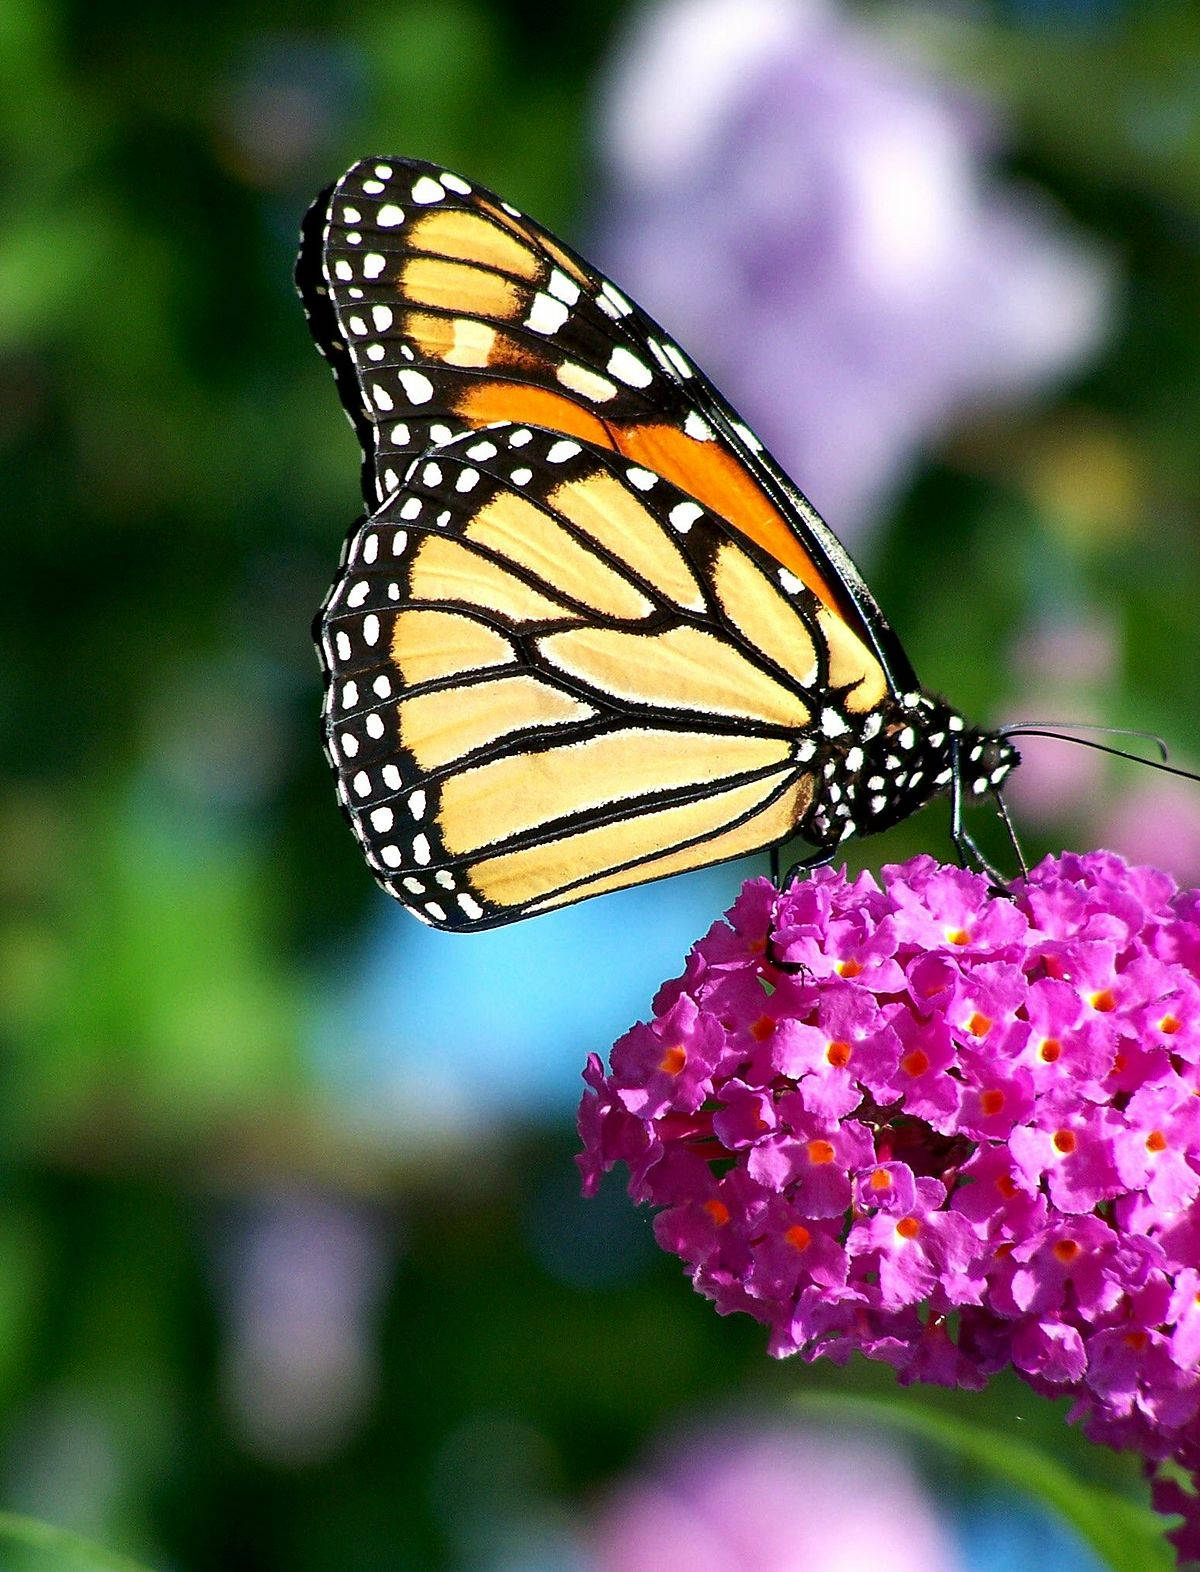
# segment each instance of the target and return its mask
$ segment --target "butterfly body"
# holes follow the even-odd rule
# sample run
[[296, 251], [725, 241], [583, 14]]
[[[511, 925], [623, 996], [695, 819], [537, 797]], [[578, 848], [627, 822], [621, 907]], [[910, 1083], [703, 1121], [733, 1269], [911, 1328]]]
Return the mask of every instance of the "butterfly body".
[[975, 728], [919, 686], [898, 640], [839, 543], [749, 430], [664, 332], [575, 254], [497, 198], [436, 167], [405, 160], [358, 163], [310, 210], [296, 274], [312, 327], [363, 447], [367, 516], [353, 530], [315, 632], [326, 676], [325, 739], [343, 807], [379, 882], [424, 921], [452, 930], [493, 926], [589, 896], [804, 836], [820, 852], [898, 821], [959, 779], [968, 794], [993, 792], [1017, 759], [1011, 744]]

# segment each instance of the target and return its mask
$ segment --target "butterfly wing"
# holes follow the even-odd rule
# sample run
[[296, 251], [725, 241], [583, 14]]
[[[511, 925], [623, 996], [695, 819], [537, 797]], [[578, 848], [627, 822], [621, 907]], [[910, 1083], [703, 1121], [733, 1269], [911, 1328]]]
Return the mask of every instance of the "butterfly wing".
[[465, 432], [505, 420], [540, 426], [617, 453], [676, 484], [794, 576], [874, 655], [893, 694], [918, 686], [903, 650], [850, 559], [811, 506], [715, 389], [656, 323], [564, 244], [493, 194], [433, 165], [405, 159], [368, 159], [355, 164], [311, 209], [304, 226], [296, 277], [314, 336], [333, 368], [340, 396], [363, 445], [363, 494], [372, 513], [395, 493], [412, 457]]
[[831, 702], [860, 719], [884, 702], [887, 682], [876, 660], [819, 599], [698, 499], [609, 449], [537, 427], [509, 423], [455, 439], [413, 461], [398, 488], [351, 536], [342, 572], [323, 609], [321, 645], [327, 676], [325, 733], [344, 808], [379, 882], [423, 920], [451, 930], [490, 927], [602, 892], [739, 855], [785, 839], [804, 823], [828, 748], [819, 720]]

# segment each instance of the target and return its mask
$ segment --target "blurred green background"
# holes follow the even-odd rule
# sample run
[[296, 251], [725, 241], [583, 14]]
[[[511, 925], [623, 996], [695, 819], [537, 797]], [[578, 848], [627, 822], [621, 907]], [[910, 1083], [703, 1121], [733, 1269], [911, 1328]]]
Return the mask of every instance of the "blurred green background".
[[[729, 869], [533, 924], [508, 946], [426, 934], [376, 892], [337, 811], [318, 739], [319, 678], [308, 631], [356, 509], [357, 451], [291, 289], [295, 234], [307, 203], [353, 159], [374, 152], [430, 157], [489, 185], [597, 255], [631, 255], [657, 221], [653, 188], [630, 197], [598, 104], [637, 44], [628, 7], [528, 0], [160, 7], [9, 0], [0, 9], [0, 431], [4, 489], [0, 973], [0, 1501], [165, 1569], [582, 1567], [580, 1535], [595, 1501], [665, 1426], [752, 1405], [767, 1412], [813, 1381], [889, 1391], [886, 1371], [817, 1372], [766, 1361], [761, 1333], [700, 1303], [617, 1190], [586, 1205], [576, 1198], [572, 1112], [582, 1059], [631, 1021], [752, 868]], [[1200, 729], [1200, 23], [1190, 4], [995, 3], [848, 12], [897, 71], [933, 72], [998, 115], [987, 178], [1047, 192], [1105, 276], [1094, 341], [1026, 394], [989, 401], [984, 383], [932, 413], [864, 510], [855, 548], [925, 682], [983, 721], [1021, 712], [1158, 728], [1194, 766]], [[1200, 879], [1200, 787], [1162, 799], [1132, 767], [1093, 768], [1064, 746], [1038, 764], [1016, 809], [1030, 853], [1106, 841]], [[988, 1397], [941, 1402], [1046, 1437], [1084, 1473], [1132, 1482], [1134, 1469], [1059, 1436], [1060, 1414], [1003, 1382]], [[857, 867], [949, 844], [937, 809], [850, 856]], [[685, 293], [695, 269], [686, 221], [659, 250]], [[970, 1519], [980, 1482], [941, 1463], [940, 1489]], [[820, 391], [821, 355], [795, 344], [797, 382]], [[783, 429], [798, 425], [779, 371], [768, 388]]]

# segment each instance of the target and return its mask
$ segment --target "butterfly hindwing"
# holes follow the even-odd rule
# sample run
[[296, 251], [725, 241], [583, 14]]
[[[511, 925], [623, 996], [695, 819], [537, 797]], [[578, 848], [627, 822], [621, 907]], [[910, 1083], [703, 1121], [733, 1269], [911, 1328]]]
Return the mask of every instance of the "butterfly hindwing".
[[812, 803], [825, 740], [818, 719], [836, 704], [852, 722], [877, 706], [887, 691], [882, 669], [858, 640], [829, 638], [831, 616], [814, 595], [697, 500], [611, 451], [540, 428], [511, 423], [461, 437], [417, 457], [396, 492], [352, 535], [343, 571], [323, 610], [321, 643], [327, 673], [326, 734], [344, 806], [379, 881], [423, 919], [451, 929], [490, 926], [596, 893], [757, 849], [791, 835]]
[[561, 242], [495, 195], [435, 166], [414, 160], [370, 159], [356, 163], [314, 207], [306, 220], [297, 276], [316, 340], [334, 368], [337, 386], [364, 449], [363, 485], [369, 512], [395, 491], [412, 457], [461, 433], [502, 421], [538, 425], [615, 452], [677, 484], [808, 586], [857, 638], [873, 649], [894, 691], [916, 686], [903, 651], [856, 570], [831, 533], [746, 426], [677, 345], [644, 312]]

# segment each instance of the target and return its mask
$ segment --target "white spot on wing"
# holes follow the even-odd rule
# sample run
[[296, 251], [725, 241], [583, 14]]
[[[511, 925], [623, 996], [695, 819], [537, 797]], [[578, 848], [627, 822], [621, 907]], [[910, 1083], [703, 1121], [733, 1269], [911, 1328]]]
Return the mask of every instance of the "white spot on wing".
[[682, 533], [687, 533], [693, 525], [703, 514], [703, 509], [697, 504], [693, 502], [682, 502], [675, 505], [669, 512], [669, 520], [675, 529]]
[[540, 334], [551, 335], [557, 332], [568, 319], [569, 311], [566, 305], [547, 294], [538, 292], [534, 297], [529, 314], [525, 321], [526, 326]]
[[681, 377], [688, 378], [693, 375], [693, 368], [673, 342], [667, 341], [663, 346], [666, 354], [674, 367]]
[[577, 303], [580, 295], [580, 289], [577, 283], [555, 266], [551, 271], [550, 278], [547, 287], [550, 294], [569, 307]]
[[421, 175], [412, 187], [412, 199], [420, 205], [428, 205], [443, 200], [446, 194], [444, 187], [437, 181], [426, 175]]
[[389, 203], [381, 206], [378, 210], [376, 216], [376, 222], [379, 227], [386, 228], [397, 227], [403, 223], [404, 215], [402, 210], [395, 204]]
[[608, 361], [606, 369], [626, 385], [637, 388], [647, 387], [653, 381], [653, 373], [647, 365], [623, 346], [618, 346], [613, 351]]
[[433, 385], [427, 376], [417, 370], [405, 369], [398, 372], [398, 380], [410, 402], [416, 405], [427, 402], [433, 397]]

